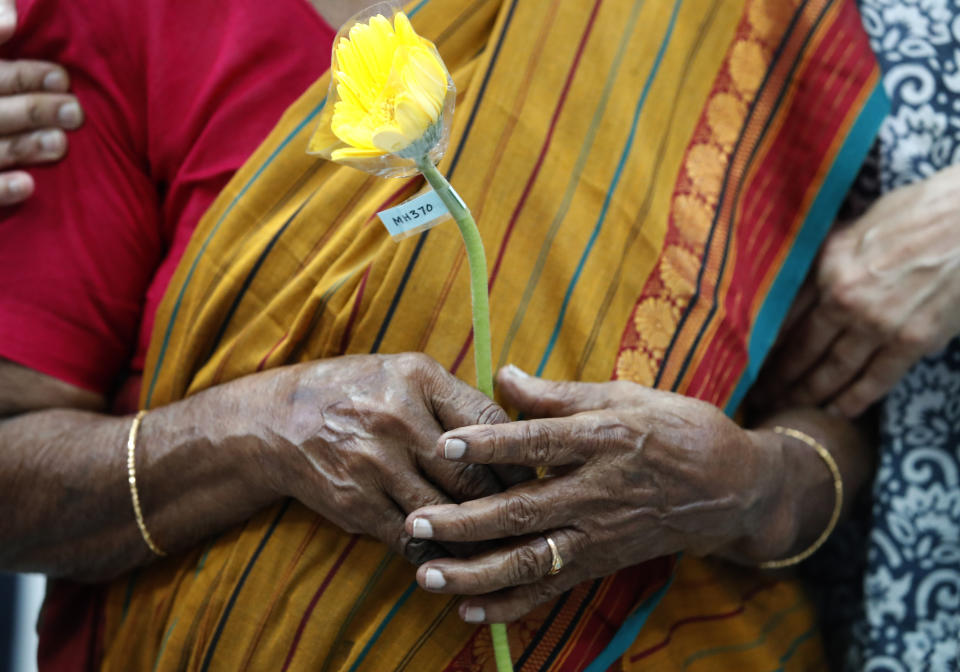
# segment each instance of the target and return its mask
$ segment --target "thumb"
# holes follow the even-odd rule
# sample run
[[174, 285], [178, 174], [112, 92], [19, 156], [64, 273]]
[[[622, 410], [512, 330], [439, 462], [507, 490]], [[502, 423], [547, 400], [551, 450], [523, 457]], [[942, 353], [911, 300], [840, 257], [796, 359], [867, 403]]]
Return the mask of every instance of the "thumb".
[[0, 0], [0, 43], [4, 43], [12, 37], [16, 29], [17, 19], [17, 13], [15, 0]]
[[499, 370], [497, 378], [498, 388], [504, 400], [527, 418], [564, 417], [578, 413], [609, 407], [612, 403], [609, 383], [586, 383], [567, 381], [553, 381], [531, 376], [514, 365], [509, 365]]
[[453, 376], [439, 365], [435, 365], [424, 379], [423, 390], [426, 402], [444, 431], [472, 425], [489, 424], [497, 424], [508, 422], [509, 418], [503, 409], [491, 399], [481, 392]]
[[[423, 386], [427, 404], [432, 408], [433, 413], [445, 432], [466, 426], [488, 424], [500, 424], [509, 422], [509, 417], [503, 409], [486, 395], [450, 374], [438, 364]], [[535, 477], [534, 471], [524, 466], [504, 465], [489, 465], [504, 489], [529, 480]], [[445, 441], [441, 441], [438, 447], [442, 452]]]

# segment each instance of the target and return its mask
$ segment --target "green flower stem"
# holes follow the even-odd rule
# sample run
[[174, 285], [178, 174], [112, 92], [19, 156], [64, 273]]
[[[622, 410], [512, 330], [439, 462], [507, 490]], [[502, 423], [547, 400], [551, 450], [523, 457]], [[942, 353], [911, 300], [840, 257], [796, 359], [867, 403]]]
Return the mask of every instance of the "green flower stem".
[[457, 224], [466, 248], [470, 274], [477, 388], [489, 397], [493, 398], [492, 364], [490, 320], [486, 257], [480, 235], [475, 222], [470, 212], [455, 195], [450, 184], [428, 157], [424, 157], [417, 161], [419, 169], [446, 207]]
[[[450, 184], [428, 157], [424, 156], [417, 161], [418, 168], [444, 204], [457, 224], [466, 248], [471, 284], [472, 311], [477, 388], [489, 397], [493, 398], [492, 361], [489, 302], [486, 258], [481, 237], [471, 213], [454, 193]], [[498, 672], [513, 672], [513, 668], [505, 624], [497, 623], [490, 625], [496, 663]]]
[[490, 628], [495, 655], [495, 659], [498, 672], [513, 672], [513, 667], [507, 635], [506, 625], [502, 623], [491, 623]]

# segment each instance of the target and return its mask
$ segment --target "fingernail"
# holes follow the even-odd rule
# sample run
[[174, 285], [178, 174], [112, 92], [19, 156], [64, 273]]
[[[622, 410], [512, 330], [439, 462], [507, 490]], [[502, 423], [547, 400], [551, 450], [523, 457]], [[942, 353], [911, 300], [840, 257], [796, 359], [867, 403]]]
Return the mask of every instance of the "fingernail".
[[510, 374], [522, 378], [530, 378], [531, 376], [523, 370], [515, 365], [509, 364], [506, 368]]
[[459, 459], [463, 457], [466, 451], [466, 444], [462, 439], [453, 438], [445, 441], [443, 452], [445, 459]]
[[463, 620], [468, 623], [482, 623], [485, 619], [485, 610], [480, 607], [467, 607], [464, 611], [463, 616]]
[[428, 520], [420, 518], [416, 518], [413, 522], [413, 537], [423, 539], [432, 539], [434, 534], [432, 526]]
[[16, 197], [22, 196], [28, 192], [30, 186], [29, 181], [27, 178], [20, 176], [10, 178], [7, 182], [7, 192]]
[[58, 130], [51, 130], [42, 132], [39, 140], [41, 148], [45, 154], [51, 154], [58, 155], [64, 151], [66, 138], [63, 132]]
[[424, 582], [427, 589], [436, 590], [442, 589], [447, 584], [443, 575], [439, 570], [430, 568], [426, 570]]
[[53, 70], [46, 75], [43, 80], [43, 87], [49, 91], [64, 91], [67, 87], [67, 79], [65, 74], [61, 71], [57, 70]]
[[60, 124], [65, 127], [71, 129], [78, 127], [82, 120], [82, 113], [79, 105], [75, 102], [71, 102], [63, 105], [59, 108], [58, 117]]

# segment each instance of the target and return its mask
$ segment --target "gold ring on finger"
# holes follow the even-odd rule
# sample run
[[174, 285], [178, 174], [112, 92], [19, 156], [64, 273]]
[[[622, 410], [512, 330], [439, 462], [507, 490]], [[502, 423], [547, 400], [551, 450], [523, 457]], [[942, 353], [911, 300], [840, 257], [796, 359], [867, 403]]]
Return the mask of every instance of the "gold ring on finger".
[[551, 566], [547, 573], [548, 576], [553, 576], [558, 574], [564, 566], [564, 562], [562, 557], [559, 552], [557, 545], [553, 539], [549, 536], [544, 536], [545, 539], [551, 551]]

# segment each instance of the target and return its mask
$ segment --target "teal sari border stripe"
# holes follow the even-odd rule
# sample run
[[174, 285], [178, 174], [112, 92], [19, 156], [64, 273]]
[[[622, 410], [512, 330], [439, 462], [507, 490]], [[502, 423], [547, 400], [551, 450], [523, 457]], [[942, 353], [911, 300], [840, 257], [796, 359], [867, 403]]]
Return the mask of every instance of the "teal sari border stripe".
[[[881, 123], [889, 111], [889, 102], [881, 84], [878, 83], [853, 126], [825, 180], [824, 185], [811, 208], [788, 257], [758, 315], [750, 337], [748, 366], [725, 410], [730, 416], [736, 410], [749, 387], [755, 379], [761, 362], [771, 347], [792, 300], [830, 227], [872, 144]], [[651, 614], [672, 585], [672, 578], [635, 610], [628, 618], [602, 653], [586, 668], [585, 672], [603, 672], [618, 660], [635, 640]]]
[[606, 648], [591, 663], [583, 672], [604, 672], [620, 658], [634, 642], [653, 610], [657, 607], [672, 584], [675, 571], [663, 586], [642, 603], [638, 607], [627, 619], [617, 632]]
[[775, 280], [757, 316], [749, 338], [747, 366], [724, 410], [729, 415], [733, 415], [756, 378], [763, 362], [774, 342], [795, 296], [806, 276], [819, 248], [827, 234], [873, 143], [880, 125], [889, 112], [890, 104], [882, 85], [879, 81], [850, 131], [833, 164], [798, 234], [793, 246]]

